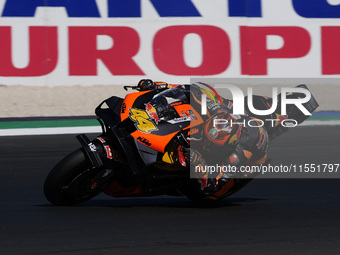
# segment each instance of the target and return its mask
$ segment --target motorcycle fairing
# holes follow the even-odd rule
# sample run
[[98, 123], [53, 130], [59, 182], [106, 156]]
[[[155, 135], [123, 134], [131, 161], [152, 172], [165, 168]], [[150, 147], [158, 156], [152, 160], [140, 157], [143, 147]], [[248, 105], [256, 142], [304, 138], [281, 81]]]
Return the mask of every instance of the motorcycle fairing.
[[[122, 104], [125, 108], [120, 115], [122, 122], [127, 128], [128, 133], [133, 137], [139, 142], [149, 147], [150, 148], [163, 153], [165, 150], [165, 148], [174, 136], [179, 132], [184, 129], [188, 129], [190, 125], [190, 120], [181, 122], [174, 123], [170, 123], [166, 121], [161, 121], [157, 124], [155, 120], [151, 117], [145, 109], [145, 104], [149, 102], [153, 99], [155, 95], [160, 92], [157, 90], [153, 90], [151, 91], [137, 92], [126, 95], [124, 102]], [[147, 125], [147, 128], [143, 130], [139, 124], [138, 120], [144, 121], [141, 123]], [[181, 108], [183, 111], [185, 107], [185, 109], [190, 110], [190, 104], [184, 104]], [[137, 112], [138, 116], [136, 118], [133, 114]], [[153, 124], [155, 128], [152, 128], [151, 123]]]
[[[158, 151], [145, 144], [149, 142], [145, 136], [132, 137], [130, 134], [136, 131], [132, 121], [128, 117], [128, 109], [124, 100], [115, 96], [113, 96], [105, 100], [96, 108], [96, 114], [105, 124], [105, 129], [113, 132], [124, 153], [129, 158], [125, 160], [129, 165], [131, 170], [136, 174], [140, 173], [146, 166], [156, 161], [158, 153]], [[143, 102], [143, 100], [147, 100], [153, 97], [153, 91], [148, 91], [146, 92], [140, 92], [134, 93], [139, 102]], [[144, 99], [138, 99], [138, 96], [149, 93]], [[125, 113], [127, 117], [121, 123], [119, 120]], [[106, 104], [109, 108], [102, 108]]]
[[[120, 118], [119, 118], [123, 103], [124, 99], [114, 96], [111, 97], [103, 101], [95, 110], [95, 114], [104, 121], [104, 122], [108, 127], [112, 127], [118, 124]], [[105, 103], [109, 107], [107, 108], [103, 108], [103, 107]]]

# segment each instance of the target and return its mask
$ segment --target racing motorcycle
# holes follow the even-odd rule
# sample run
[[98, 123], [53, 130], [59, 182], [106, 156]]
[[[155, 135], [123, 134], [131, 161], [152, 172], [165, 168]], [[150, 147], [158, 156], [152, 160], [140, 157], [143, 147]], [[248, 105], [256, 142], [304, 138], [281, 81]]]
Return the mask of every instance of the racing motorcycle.
[[[152, 89], [136, 86], [124, 86], [125, 90], [131, 89], [136, 91], [127, 95], [124, 99], [119, 97], [113, 96], [103, 101], [95, 110], [102, 132], [99, 136], [91, 140], [85, 134], [81, 134], [76, 137], [82, 146], [63, 159], [49, 172], [44, 184], [44, 194], [48, 201], [57, 206], [73, 205], [86, 201], [103, 192], [111, 197], [139, 197], [165, 195], [176, 196], [185, 196], [192, 200], [200, 201], [202, 198], [190, 188], [192, 179], [188, 170], [188, 157], [184, 152], [183, 148], [190, 148], [190, 140], [199, 139], [204, 124], [210, 116], [203, 116], [200, 112], [200, 101], [196, 99], [206, 93], [218, 108], [223, 108], [232, 112], [232, 100], [224, 99], [223, 102], [214, 88], [206, 83], [186, 85], [170, 85], [166, 83], [155, 82]], [[278, 120], [275, 126], [265, 126], [271, 139], [285, 132], [288, 128], [278, 124], [286, 117], [280, 116], [275, 112], [270, 116], [254, 116], [245, 105], [246, 114], [264, 120], [269, 117], [273, 117]], [[252, 178], [233, 177], [233, 186], [223, 197], [229, 196], [244, 187]], [[268, 109], [272, 103], [272, 99], [260, 96], [253, 96], [254, 107], [258, 109]], [[297, 119], [300, 124], [307, 118], [297, 109], [293, 107], [287, 109], [288, 117]], [[319, 105], [313, 96], [304, 106], [312, 113]], [[299, 93], [293, 93], [290, 97], [300, 97]], [[308, 89], [304, 84], [299, 86]], [[214, 110], [214, 106], [209, 108]]]

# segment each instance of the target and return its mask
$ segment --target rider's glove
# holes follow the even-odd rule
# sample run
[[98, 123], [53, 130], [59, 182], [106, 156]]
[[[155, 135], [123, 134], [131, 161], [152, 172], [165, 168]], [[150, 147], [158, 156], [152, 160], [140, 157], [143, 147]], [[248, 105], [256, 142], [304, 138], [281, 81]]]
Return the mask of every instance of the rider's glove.
[[188, 164], [192, 164], [196, 165], [201, 163], [202, 164], [204, 165], [205, 164], [204, 160], [202, 156], [197, 150], [191, 149], [189, 148], [191, 147], [181, 147], [181, 151], [182, 151], [187, 163]]

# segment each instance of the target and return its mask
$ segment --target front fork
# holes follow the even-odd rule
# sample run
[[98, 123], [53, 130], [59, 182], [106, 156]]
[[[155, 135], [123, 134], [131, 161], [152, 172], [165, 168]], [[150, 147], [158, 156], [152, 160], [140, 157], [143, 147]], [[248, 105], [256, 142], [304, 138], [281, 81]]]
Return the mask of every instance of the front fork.
[[89, 139], [85, 134], [82, 134], [77, 136], [78, 141], [80, 142], [86, 155], [90, 162], [92, 167], [91, 171], [95, 171], [98, 173], [90, 180], [90, 188], [94, 190], [99, 189], [103, 190], [109, 185], [111, 180], [115, 173], [114, 169], [118, 164], [123, 162], [122, 157], [118, 150], [112, 148], [109, 144], [109, 139], [102, 137], [98, 137], [91, 141]]

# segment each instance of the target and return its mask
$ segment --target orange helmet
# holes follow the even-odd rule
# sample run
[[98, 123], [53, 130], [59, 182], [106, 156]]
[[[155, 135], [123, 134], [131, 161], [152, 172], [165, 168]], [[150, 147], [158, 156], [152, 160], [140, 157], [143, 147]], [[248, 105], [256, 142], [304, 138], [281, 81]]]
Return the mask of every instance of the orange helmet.
[[208, 140], [217, 145], [221, 145], [222, 146], [228, 144], [232, 145], [236, 145], [239, 141], [243, 127], [242, 125], [235, 124], [237, 121], [232, 115], [225, 111], [219, 111], [218, 113], [209, 118], [207, 122], [204, 127], [204, 131], [205, 135], [208, 139]]

